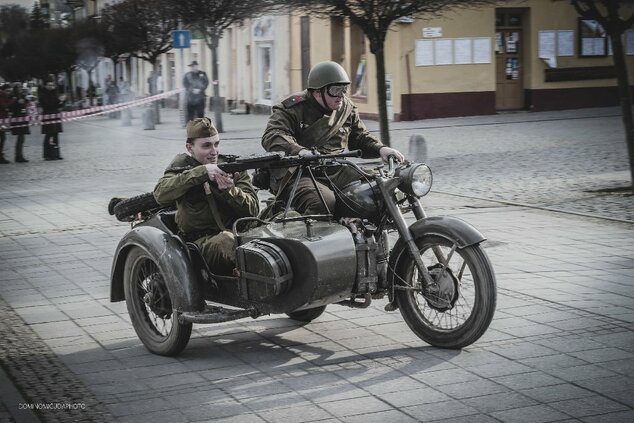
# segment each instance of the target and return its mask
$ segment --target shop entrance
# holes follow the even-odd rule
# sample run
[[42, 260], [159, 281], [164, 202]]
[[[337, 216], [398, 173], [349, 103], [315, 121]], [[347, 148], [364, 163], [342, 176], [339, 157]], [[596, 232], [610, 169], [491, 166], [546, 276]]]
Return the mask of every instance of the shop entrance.
[[527, 15], [527, 9], [509, 9], [497, 8], [496, 13], [496, 37], [495, 41], [496, 63], [496, 110], [516, 110], [524, 108], [524, 51], [526, 44], [523, 39], [523, 25]]

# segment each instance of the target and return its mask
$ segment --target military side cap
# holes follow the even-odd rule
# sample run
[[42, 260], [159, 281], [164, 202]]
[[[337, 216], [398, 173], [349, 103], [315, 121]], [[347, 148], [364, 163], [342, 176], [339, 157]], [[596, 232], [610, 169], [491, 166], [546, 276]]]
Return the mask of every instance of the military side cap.
[[187, 124], [186, 130], [187, 134], [187, 138], [205, 138], [212, 137], [218, 134], [218, 132], [213, 123], [207, 116], [202, 118], [197, 118], [190, 121]]

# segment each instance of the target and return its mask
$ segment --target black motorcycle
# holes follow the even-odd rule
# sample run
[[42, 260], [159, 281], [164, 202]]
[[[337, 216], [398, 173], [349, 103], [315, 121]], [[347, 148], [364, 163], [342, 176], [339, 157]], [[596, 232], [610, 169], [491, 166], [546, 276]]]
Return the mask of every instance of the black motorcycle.
[[[271, 314], [285, 314], [298, 321], [309, 322], [321, 315], [329, 304], [367, 308], [373, 299], [388, 298], [387, 311], [399, 310], [411, 330], [425, 342], [441, 348], [462, 348], [478, 340], [486, 331], [493, 317], [496, 304], [496, 284], [493, 268], [481, 244], [486, 238], [472, 226], [455, 217], [427, 217], [418, 199], [430, 192], [433, 174], [426, 164], [389, 162], [369, 170], [361, 167], [363, 161], [350, 159], [359, 152], [341, 154], [284, 157], [276, 154], [230, 160], [219, 165], [226, 173], [255, 168], [258, 176], [271, 169], [294, 168], [288, 201], [283, 205], [274, 200], [259, 218], [241, 218], [234, 223], [236, 268], [233, 276], [217, 275], [203, 260], [197, 247], [179, 236], [173, 208], [158, 206], [151, 193], [112, 203], [110, 210], [119, 220], [132, 222], [132, 228], [121, 240], [115, 253], [111, 277], [111, 301], [125, 301], [135, 330], [144, 345], [153, 353], [173, 356], [182, 351], [189, 341], [193, 323], [217, 323], [248, 317], [254, 318]], [[334, 188], [337, 198], [337, 208], [324, 215], [301, 216], [291, 210], [299, 177], [309, 175], [315, 181], [314, 174], [348, 165], [359, 173], [359, 180], [341, 189]], [[416, 221], [409, 226], [403, 216], [413, 212]]]

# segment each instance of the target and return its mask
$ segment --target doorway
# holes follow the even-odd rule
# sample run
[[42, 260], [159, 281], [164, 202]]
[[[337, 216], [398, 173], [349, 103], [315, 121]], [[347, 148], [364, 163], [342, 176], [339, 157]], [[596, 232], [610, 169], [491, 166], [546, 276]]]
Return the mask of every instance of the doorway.
[[496, 35], [495, 42], [496, 64], [496, 110], [518, 110], [524, 108], [524, 90], [525, 54], [526, 46], [523, 29], [528, 15], [527, 9], [511, 9], [497, 8], [496, 13]]

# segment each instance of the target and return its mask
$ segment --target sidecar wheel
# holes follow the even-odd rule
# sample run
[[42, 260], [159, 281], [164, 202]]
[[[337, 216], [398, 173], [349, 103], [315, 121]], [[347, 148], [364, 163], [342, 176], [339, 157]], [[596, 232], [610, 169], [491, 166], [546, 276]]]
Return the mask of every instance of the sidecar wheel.
[[112, 207], [115, 217], [120, 221], [132, 221], [135, 214], [161, 207], [156, 201], [152, 192], [148, 192], [134, 197], [120, 200]]
[[175, 356], [185, 348], [191, 336], [192, 324], [188, 323], [183, 324], [179, 323], [178, 318], [171, 301], [164, 277], [157, 263], [149, 254], [139, 247], [133, 247], [126, 259], [124, 274], [124, 287], [127, 308], [134, 328], [138, 336], [149, 351], [155, 354], [167, 356]]
[[[428, 236], [416, 240], [423, 262], [427, 267], [437, 284], [424, 294], [419, 290], [396, 290], [396, 295], [402, 316], [412, 331], [424, 341], [436, 347], [457, 349], [470, 345], [481, 337], [487, 329], [493, 317], [496, 305], [496, 285], [494, 273], [490, 261], [484, 251], [478, 244], [461, 249], [457, 248], [451, 254], [453, 244], [445, 238]], [[409, 254], [404, 252], [396, 267], [396, 278], [399, 285], [415, 286], [419, 278], [419, 272]]]
[[327, 306], [322, 306], [313, 308], [289, 313], [286, 314], [292, 319], [303, 322], [310, 322], [315, 319], [319, 317], [325, 310]]

